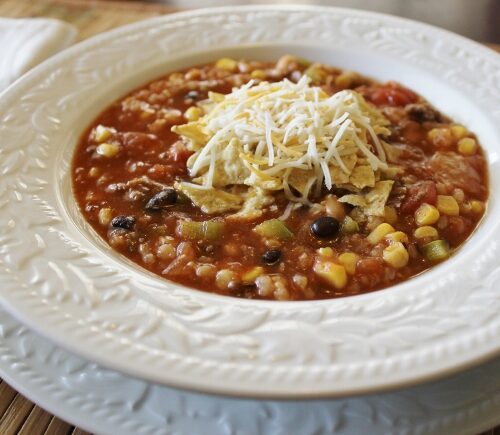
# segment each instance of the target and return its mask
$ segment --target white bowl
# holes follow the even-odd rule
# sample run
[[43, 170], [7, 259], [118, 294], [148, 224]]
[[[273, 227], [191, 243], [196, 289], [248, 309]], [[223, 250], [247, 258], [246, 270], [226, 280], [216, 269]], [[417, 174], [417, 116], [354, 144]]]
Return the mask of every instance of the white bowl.
[[[242, 396], [296, 398], [347, 395], [384, 390], [420, 382], [455, 372], [500, 353], [500, 269], [498, 260], [500, 233], [500, 162], [500, 57], [492, 51], [459, 36], [419, 23], [383, 15], [344, 9], [309, 7], [253, 7], [208, 9], [166, 16], [141, 22], [92, 38], [56, 56], [26, 75], [0, 96], [0, 295], [4, 306], [18, 318], [67, 349], [109, 367], [155, 382], [200, 391]], [[169, 71], [218, 58], [223, 55], [260, 59], [275, 59], [286, 52], [357, 71], [380, 80], [396, 80], [419, 92], [439, 109], [476, 132], [488, 155], [491, 193], [487, 214], [478, 229], [457, 254], [439, 266], [399, 285], [365, 295], [326, 301], [279, 303], [228, 298], [192, 290], [153, 275], [112, 251], [93, 231], [78, 212], [71, 190], [70, 166], [72, 153], [82, 131], [110, 102], [142, 84]]]

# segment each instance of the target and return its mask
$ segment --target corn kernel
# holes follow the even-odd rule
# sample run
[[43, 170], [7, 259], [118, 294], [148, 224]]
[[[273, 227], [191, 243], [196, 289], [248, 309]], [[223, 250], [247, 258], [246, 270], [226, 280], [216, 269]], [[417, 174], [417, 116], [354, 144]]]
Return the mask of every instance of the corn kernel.
[[109, 158], [116, 156], [120, 150], [120, 146], [116, 144], [104, 143], [103, 143], [98, 146], [97, 146], [96, 150], [97, 154], [104, 157]]
[[454, 125], [450, 128], [451, 132], [455, 139], [459, 140], [467, 136], [468, 132], [468, 131], [464, 126], [456, 124], [457, 125]]
[[387, 240], [391, 243], [401, 242], [402, 243], [409, 243], [409, 240], [407, 234], [401, 231], [396, 231], [386, 235], [385, 238]]
[[91, 167], [88, 173], [89, 177], [96, 178], [99, 176], [99, 172], [100, 172], [98, 168], [96, 167]]
[[160, 245], [159, 245], [156, 252], [159, 259], [167, 261], [169, 260], [173, 260], [176, 256], [176, 247], [174, 244], [170, 243], [164, 243]]
[[482, 213], [484, 209], [484, 203], [480, 201], [476, 200], [471, 200], [470, 203], [471, 211], [475, 213]]
[[384, 209], [384, 218], [386, 222], [392, 225], [393, 225], [398, 221], [398, 217], [396, 212], [394, 208], [390, 206], [385, 206]]
[[437, 208], [440, 213], [446, 215], [455, 216], [459, 215], [459, 206], [456, 200], [453, 196], [443, 195], [437, 195]]
[[342, 264], [346, 270], [347, 274], [353, 275], [355, 274], [356, 266], [359, 257], [356, 253], [347, 252], [342, 254], [338, 257], [338, 259]]
[[195, 107], [194, 106], [189, 108], [185, 111], [184, 116], [186, 120], [190, 122], [198, 120], [202, 114], [201, 108]]
[[384, 249], [383, 254], [383, 258], [386, 263], [395, 268], [401, 268], [407, 265], [409, 260], [409, 256], [408, 252], [404, 246], [401, 242], [397, 242], [390, 245]]
[[237, 276], [236, 273], [231, 270], [227, 269], [220, 269], [216, 274], [215, 281], [216, 285], [218, 288], [223, 290], [228, 289], [230, 283], [233, 281], [237, 280]]
[[101, 143], [108, 139], [112, 135], [113, 131], [113, 130], [102, 125], [98, 125], [94, 130], [94, 136], [95, 140], [99, 143]]
[[428, 132], [427, 137], [432, 144], [437, 147], [449, 147], [453, 145], [454, 139], [450, 129], [446, 128], [434, 128]]
[[467, 156], [475, 154], [477, 150], [477, 143], [475, 139], [466, 137], [467, 138], [460, 139], [458, 142], [458, 150], [460, 154]]
[[437, 208], [427, 203], [422, 203], [415, 213], [415, 220], [418, 226], [431, 225], [437, 222], [440, 218], [440, 214]]
[[260, 80], [264, 80], [266, 77], [266, 72], [260, 69], [255, 69], [257, 70], [252, 71], [250, 75], [252, 76], [250, 77], [256, 79]]
[[386, 223], [382, 223], [377, 226], [367, 237], [367, 239], [370, 243], [374, 245], [380, 242], [386, 235], [395, 231], [395, 229], [390, 224]]
[[421, 226], [414, 231], [414, 234], [415, 238], [419, 239], [428, 238], [437, 238], [438, 236], [438, 232], [434, 227], [430, 226]]
[[196, 268], [195, 272], [197, 277], [204, 279], [213, 279], [215, 276], [216, 272], [216, 268], [214, 265], [210, 264], [199, 264]]
[[112, 219], [112, 210], [109, 208], [103, 208], [99, 210], [98, 217], [99, 223], [104, 226], [108, 226], [110, 223]]
[[321, 256], [326, 257], [332, 257], [336, 254], [335, 253], [332, 248], [328, 247], [324, 247], [317, 249], [317, 253]]
[[256, 279], [256, 278], [260, 276], [264, 273], [264, 269], [262, 267], [258, 266], [254, 267], [243, 274], [241, 278], [244, 283], [253, 283]]
[[217, 61], [215, 65], [216, 67], [217, 68], [232, 72], [236, 71], [238, 65], [237, 61], [234, 60], [229, 58], [222, 58]]
[[329, 284], [338, 289], [344, 288], [347, 283], [347, 275], [345, 267], [328, 261], [319, 261], [315, 263], [313, 270], [319, 277]]

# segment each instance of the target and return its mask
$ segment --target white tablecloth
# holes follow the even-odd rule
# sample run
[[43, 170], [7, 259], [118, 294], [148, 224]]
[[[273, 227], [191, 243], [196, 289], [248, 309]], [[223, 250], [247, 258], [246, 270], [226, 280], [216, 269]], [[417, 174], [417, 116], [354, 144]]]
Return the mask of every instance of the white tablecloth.
[[44, 60], [74, 43], [77, 35], [76, 27], [54, 19], [43, 19], [39, 18], [23, 19], [0, 18], [0, 92], [19, 77]]

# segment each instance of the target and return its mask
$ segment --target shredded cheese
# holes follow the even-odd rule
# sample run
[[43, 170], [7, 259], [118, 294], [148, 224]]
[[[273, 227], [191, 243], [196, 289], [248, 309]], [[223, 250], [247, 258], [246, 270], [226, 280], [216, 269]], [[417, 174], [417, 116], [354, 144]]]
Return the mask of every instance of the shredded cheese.
[[[207, 138], [206, 142], [193, 144], [192, 149], [196, 151], [188, 163], [191, 178], [200, 177], [205, 188], [212, 188], [218, 171], [225, 171], [223, 152], [230, 142], [236, 140], [240, 149], [239, 156], [243, 174], [239, 184], [265, 188], [265, 183], [273, 182], [274, 190], [283, 190], [288, 198], [294, 202], [309, 203], [310, 198], [319, 194], [324, 185], [329, 190], [335, 185], [330, 171], [339, 170], [349, 176], [355, 167], [346, 165], [345, 160], [347, 156], [357, 155], [361, 164], [368, 165], [374, 172], [387, 168], [385, 152], [378, 135], [388, 133], [387, 127], [389, 123], [377, 109], [365, 101], [361, 95], [352, 90], [344, 90], [329, 97], [321, 88], [310, 86], [308, 77], [304, 76], [296, 83], [286, 80], [275, 83], [264, 82], [256, 85], [252, 81], [226, 95], [210, 94], [210, 103], [206, 105], [206, 114], [197, 121], [180, 127], [191, 126], [198, 134], [190, 134], [188, 140], [193, 142], [197, 136]], [[298, 189], [288, 183], [293, 170], [307, 171], [307, 179], [298, 197], [294, 192]]]

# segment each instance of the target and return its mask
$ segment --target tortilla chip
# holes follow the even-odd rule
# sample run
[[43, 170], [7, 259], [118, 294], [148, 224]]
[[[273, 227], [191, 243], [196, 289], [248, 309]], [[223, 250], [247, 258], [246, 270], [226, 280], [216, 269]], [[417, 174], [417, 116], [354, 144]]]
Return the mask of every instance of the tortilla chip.
[[399, 175], [403, 174], [404, 172], [403, 168], [401, 166], [391, 165], [386, 169], [381, 169], [381, 173], [382, 173], [384, 179], [389, 179], [393, 180]]
[[394, 181], [390, 180], [376, 182], [374, 187], [364, 194], [350, 194], [342, 196], [339, 200], [341, 202], [348, 203], [354, 206], [360, 207], [366, 215], [379, 216], [384, 216], [384, 208], [390, 194]]
[[339, 202], [347, 203], [351, 205], [363, 208], [367, 206], [367, 204], [366, 200], [363, 195], [359, 194], [349, 194], [343, 196], [339, 198]]
[[365, 165], [361, 166], [356, 166], [353, 170], [349, 178], [349, 182], [359, 189], [362, 189], [366, 187], [373, 187], [375, 184], [375, 174], [371, 166]]
[[248, 177], [246, 181], [245, 179], [245, 184], [252, 186], [261, 187], [262, 189], [275, 191], [278, 190], [282, 190], [283, 188], [283, 184], [281, 181], [277, 180], [276, 179], [263, 181], [260, 179], [258, 183], [256, 182], [251, 182], [249, 178]]
[[292, 187], [299, 192], [303, 192], [309, 182], [310, 178], [315, 178], [315, 174], [313, 170], [293, 169], [290, 174], [288, 178], [288, 184]]
[[383, 147], [386, 154], [387, 162], [390, 163], [397, 163], [400, 161], [401, 157], [402, 151], [393, 145], [390, 144], [384, 141], [381, 141]]
[[329, 169], [332, 182], [333, 185], [339, 185], [349, 183], [350, 174], [355, 167], [357, 162], [358, 158], [355, 154], [349, 154], [341, 157], [342, 160], [349, 172], [347, 173], [337, 164], [336, 160], [332, 160], [329, 165]]
[[387, 201], [393, 186], [394, 181], [390, 180], [380, 181], [375, 184], [375, 187], [368, 192], [365, 197], [367, 201], [368, 205], [365, 209], [365, 213], [369, 215], [380, 216], [384, 216], [384, 207]]
[[258, 188], [250, 188], [248, 192], [247, 196], [242, 206], [241, 210], [234, 214], [227, 216], [227, 219], [232, 220], [251, 220], [256, 219], [262, 216], [264, 208], [274, 202], [274, 197], [267, 194], [265, 190]]
[[176, 188], [183, 193], [192, 201], [194, 205], [200, 208], [203, 212], [208, 214], [221, 213], [234, 210], [239, 210], [243, 200], [240, 196], [225, 192], [221, 190], [213, 189], [205, 189], [192, 184], [190, 183], [182, 182], [176, 184]]
[[208, 97], [210, 101], [217, 103], [223, 101], [225, 97], [225, 95], [221, 93], [210, 91], [208, 93]]
[[332, 185], [336, 186], [344, 184], [349, 182], [349, 174], [343, 171], [340, 167], [336, 166], [331, 167], [330, 165], [329, 170], [330, 174], [332, 183]]
[[206, 135], [203, 130], [204, 125], [197, 121], [180, 125], [176, 125], [171, 128], [171, 131], [175, 133], [188, 139], [192, 150], [197, 150], [207, 143], [208, 139]]

